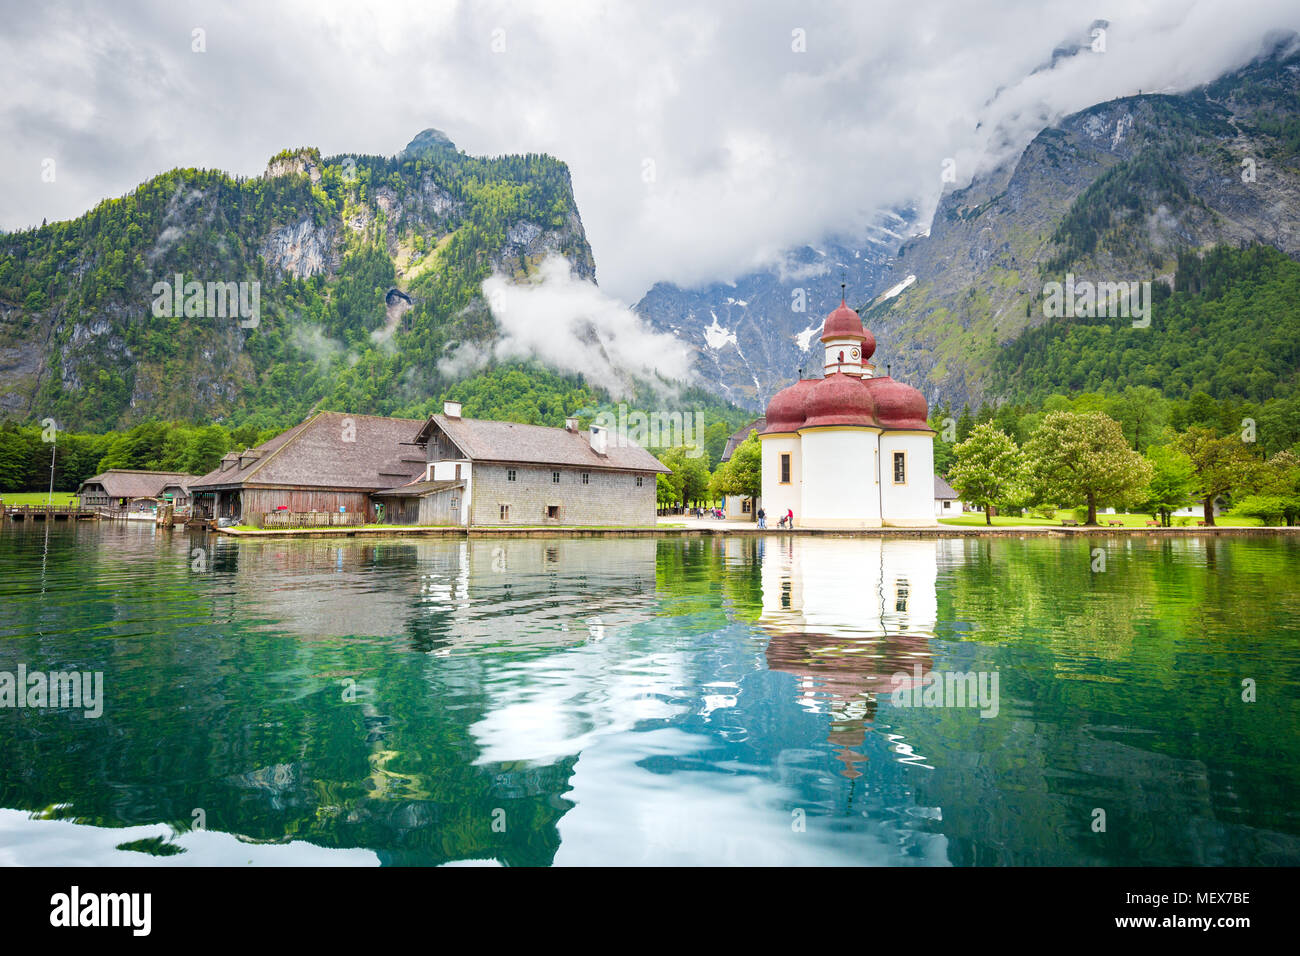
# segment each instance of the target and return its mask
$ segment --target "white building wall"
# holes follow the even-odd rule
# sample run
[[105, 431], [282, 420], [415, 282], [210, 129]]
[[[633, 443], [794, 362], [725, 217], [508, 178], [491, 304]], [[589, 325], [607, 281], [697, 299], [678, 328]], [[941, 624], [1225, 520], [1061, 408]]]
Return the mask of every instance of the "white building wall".
[[[934, 482], [933, 439], [930, 434], [885, 433], [880, 436], [880, 455], [879, 470], [884, 524], [888, 526], [931, 526], [935, 524], [933, 489]], [[903, 452], [906, 456], [905, 483], [894, 484], [893, 456], [895, 452]]]
[[797, 632], [811, 632], [855, 638], [905, 632], [932, 635], [937, 621], [937, 550], [943, 542], [924, 538], [849, 537], [808, 539], [796, 536], [787, 547], [763, 549], [761, 574], [763, 609], [761, 623]]
[[866, 428], [810, 429], [799, 434], [802, 447], [803, 509], [795, 508], [796, 527], [851, 528], [880, 527], [880, 502], [874, 478], [874, 459], [878, 433]]
[[[465, 459], [459, 460], [445, 460], [429, 463], [427, 470], [426, 480], [435, 481], [463, 480], [465, 484], [460, 511], [460, 525], [467, 526], [470, 520], [473, 486], [471, 461]], [[459, 466], [459, 477], [456, 473]]]
[[[801, 458], [801, 441], [797, 435], [761, 437], [762, 505], [766, 513], [768, 527], [774, 527], [787, 510], [793, 510], [797, 521], [803, 511], [802, 491], [803, 465]], [[791, 457], [790, 484], [780, 484], [780, 455], [787, 452]]]

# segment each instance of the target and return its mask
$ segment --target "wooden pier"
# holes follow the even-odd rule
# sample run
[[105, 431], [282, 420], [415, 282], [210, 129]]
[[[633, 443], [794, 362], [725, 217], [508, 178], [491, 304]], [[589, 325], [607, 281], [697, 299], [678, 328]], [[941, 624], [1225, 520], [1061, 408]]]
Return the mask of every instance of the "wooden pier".
[[96, 519], [100, 514], [94, 509], [67, 505], [25, 505], [21, 506], [7, 505], [0, 505], [4, 520], [23, 521]]

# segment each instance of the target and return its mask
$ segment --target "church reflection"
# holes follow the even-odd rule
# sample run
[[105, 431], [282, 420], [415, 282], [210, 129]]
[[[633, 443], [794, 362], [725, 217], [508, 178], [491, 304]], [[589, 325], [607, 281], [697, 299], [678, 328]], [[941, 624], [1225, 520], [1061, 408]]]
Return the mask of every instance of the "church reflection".
[[[899, 672], [913, 673], [918, 661], [923, 675], [931, 669], [931, 644], [937, 619], [937, 548], [941, 544], [932, 539], [801, 537], [765, 542], [762, 557], [762, 613], [759, 623], [770, 636], [765, 655], [769, 669], [794, 675], [797, 682], [797, 702], [805, 711], [830, 717], [829, 741], [843, 767], [840, 774], [852, 780], [862, 775], [857, 765], [867, 760], [862, 747], [875, 720], [878, 700], [893, 692], [892, 676]], [[903, 762], [923, 761], [898, 733], [887, 735]]]

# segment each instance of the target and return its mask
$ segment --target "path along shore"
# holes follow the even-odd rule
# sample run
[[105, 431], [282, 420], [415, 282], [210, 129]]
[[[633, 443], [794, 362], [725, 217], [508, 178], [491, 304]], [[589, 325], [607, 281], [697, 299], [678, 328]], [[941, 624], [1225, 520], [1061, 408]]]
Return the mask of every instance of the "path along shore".
[[216, 533], [235, 537], [517, 537], [677, 536], [696, 536], [779, 537], [786, 536], [943, 538], [958, 537], [1089, 537], [1112, 536], [1181, 537], [1274, 535], [1300, 535], [1300, 526], [1246, 527], [1227, 526], [1153, 527], [1069, 526], [1044, 525], [1028, 526], [957, 526], [941, 525], [913, 528], [838, 529], [808, 527], [759, 529], [754, 523], [709, 519], [672, 517], [662, 519], [654, 526], [631, 527], [511, 526], [471, 527], [379, 526], [338, 527], [264, 530], [239, 528], [220, 528]]

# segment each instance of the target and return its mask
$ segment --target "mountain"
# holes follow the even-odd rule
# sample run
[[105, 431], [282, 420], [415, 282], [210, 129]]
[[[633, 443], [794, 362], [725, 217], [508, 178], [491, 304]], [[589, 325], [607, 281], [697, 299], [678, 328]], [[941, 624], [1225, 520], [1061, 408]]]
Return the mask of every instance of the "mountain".
[[770, 396], [797, 376], [801, 367], [810, 375], [821, 368], [818, 338], [823, 319], [840, 301], [841, 281], [847, 285], [850, 297], [873, 294], [884, 288], [890, 259], [900, 244], [916, 228], [908, 210], [888, 213], [870, 226], [862, 241], [830, 239], [816, 247], [804, 246], [788, 250], [777, 265], [746, 274], [732, 282], [685, 289], [670, 283], [656, 283], [634, 308], [653, 328], [671, 333], [696, 348], [696, 372], [707, 387], [737, 405], [761, 412]]
[[[1093, 106], [1041, 131], [1014, 162], [942, 197], [927, 235], [905, 242], [887, 267], [886, 284], [910, 283], [900, 294], [869, 307], [863, 316], [880, 343], [880, 351], [895, 356], [895, 373], [923, 388], [928, 397], [960, 405], [1073, 387], [1070, 381], [1039, 374], [1047, 352], [1015, 345], [1028, 330], [1044, 326], [1098, 324], [1096, 317], [1045, 317], [1049, 283], [1147, 281], [1173, 288], [1179, 271], [1195, 271], [1193, 259], [1214, 247], [1271, 246], [1294, 260], [1300, 252], [1300, 55], [1280, 50], [1206, 86], [1180, 95], [1137, 95]], [[1153, 340], [1167, 333], [1161, 315], [1163, 292], [1158, 287], [1150, 328], [1134, 329], [1128, 318], [1110, 318], [1109, 325], [1130, 338], [1145, 331]], [[1147, 384], [1178, 394], [1188, 379], [1175, 360], [1164, 375], [1151, 376]], [[1193, 327], [1210, 333], [1204, 323], [1231, 323], [1230, 311], [1208, 308]], [[1282, 263], [1260, 260], [1271, 270], [1283, 269]]]
[[[1292, 39], [1281, 42], [1273, 53], [1202, 88], [1178, 95], [1140, 94], [1092, 106], [1040, 131], [1016, 159], [943, 196], [927, 229], [899, 211], [872, 225], [867, 243], [806, 247], [791, 253], [781, 265], [728, 283], [688, 289], [656, 284], [635, 308], [651, 322], [696, 346], [697, 368], [708, 388], [755, 411], [799, 373], [816, 371], [819, 324], [838, 301], [841, 274], [878, 343], [878, 361], [891, 364], [894, 375], [922, 389], [932, 405], [993, 402], [1079, 387], [1060, 352], [1069, 338], [1057, 333], [1050, 361], [1042, 338], [1022, 336], [1049, 323], [1043, 309], [1048, 283], [1146, 281], [1173, 288], [1179, 268], [1197, 273], [1190, 258], [1214, 247], [1269, 246], [1294, 259], [1300, 254], [1300, 64]], [[1207, 383], [1201, 363], [1162, 344], [1153, 371], [1134, 378], [1178, 395]], [[1260, 301], [1279, 302], [1274, 293], [1291, 281], [1282, 263], [1269, 259], [1227, 267], [1235, 276], [1265, 270], [1275, 284]], [[1188, 308], [1153, 285], [1156, 306], [1148, 338], [1167, 336], [1159, 311], [1170, 300], [1185, 319]], [[1231, 313], [1205, 307], [1190, 326], [1180, 319], [1169, 327], [1204, 329], [1204, 322], [1230, 324]], [[1096, 318], [1061, 318], [1054, 325], [1097, 325]], [[807, 294], [805, 313], [793, 312], [790, 303], [802, 289]], [[1096, 385], [1105, 363], [1093, 363], [1084, 379]], [[1240, 397], [1270, 390], [1241, 380]], [[1271, 361], [1269, 381], [1293, 380]], [[1074, 342], [1099, 345], [1096, 332]], [[1138, 346], [1129, 359], [1150, 357]], [[1222, 375], [1213, 391], [1224, 392]]]
[[497, 331], [480, 289], [493, 270], [516, 276], [528, 274], [551, 252], [567, 256], [576, 275], [594, 280], [594, 264], [564, 164], [544, 154], [483, 158], [464, 154], [439, 130], [424, 130], [398, 156], [323, 156], [314, 148], [288, 149], [273, 157], [261, 177], [243, 178], [212, 170], [178, 169], [158, 176], [76, 219], [0, 236], [0, 415], [25, 421], [52, 416], [62, 427], [101, 430], [156, 419], [276, 424], [299, 420], [317, 405], [392, 416], [421, 413], [450, 382], [438, 363], [462, 344], [489, 342]]

